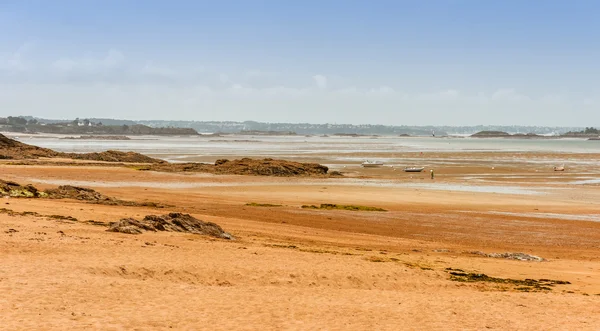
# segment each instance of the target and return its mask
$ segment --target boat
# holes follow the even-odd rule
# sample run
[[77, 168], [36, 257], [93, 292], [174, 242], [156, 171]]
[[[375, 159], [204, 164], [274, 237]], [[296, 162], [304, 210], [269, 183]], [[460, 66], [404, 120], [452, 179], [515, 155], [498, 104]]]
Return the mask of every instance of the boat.
[[562, 166], [556, 166], [554, 167], [554, 171], [564, 171], [565, 169], [564, 165]]
[[408, 172], [422, 172], [424, 169], [424, 167], [408, 167], [403, 169], [405, 170], [403, 171]]
[[366, 168], [379, 167], [383, 166], [383, 162], [377, 161], [368, 161], [368, 160], [364, 162], [363, 161], [362, 166]]

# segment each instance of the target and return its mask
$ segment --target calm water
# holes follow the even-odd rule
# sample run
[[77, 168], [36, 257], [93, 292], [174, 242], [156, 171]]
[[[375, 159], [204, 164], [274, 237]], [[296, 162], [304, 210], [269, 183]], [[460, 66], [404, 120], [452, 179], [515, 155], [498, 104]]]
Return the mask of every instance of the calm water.
[[600, 153], [600, 141], [589, 141], [581, 139], [550, 139], [546, 140], [510, 139], [445, 138], [359, 137], [249, 136], [205, 137], [136, 137], [128, 141], [72, 140], [59, 139], [61, 136], [41, 135], [26, 136], [11, 134], [23, 142], [64, 152], [95, 152], [109, 149], [125, 151], [134, 151], [155, 156], [175, 159], [179, 156], [241, 156], [287, 156], [334, 155], [342, 159], [348, 153], [348, 160], [354, 160], [352, 153], [388, 153], [410, 151], [512, 151], [516, 152], [527, 151], [576, 153]]

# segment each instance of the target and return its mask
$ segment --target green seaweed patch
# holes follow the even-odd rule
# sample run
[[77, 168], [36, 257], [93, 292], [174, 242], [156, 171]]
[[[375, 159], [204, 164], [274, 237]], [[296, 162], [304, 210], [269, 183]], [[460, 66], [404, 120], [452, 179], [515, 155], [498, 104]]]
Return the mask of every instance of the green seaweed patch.
[[139, 171], [150, 171], [151, 169], [152, 168], [148, 165], [130, 165], [132, 166], [128, 166], [128, 168]]
[[302, 205], [302, 209], [317, 209], [334, 210], [338, 210], [361, 211], [374, 211], [383, 212], [388, 211], [381, 208], [375, 207], [355, 205], [349, 205], [327, 204], [320, 204], [319, 206], [313, 205]]
[[246, 203], [246, 206], [257, 207], [282, 207], [282, 205], [278, 204], [261, 203], [257, 203], [251, 202], [250, 203]]
[[523, 279], [525, 280], [516, 279], [492, 277], [485, 274], [464, 272], [448, 268], [447, 271], [450, 275], [450, 280], [460, 282], [474, 283], [475, 282], [482, 282], [513, 285], [517, 291], [529, 292], [550, 291], [556, 285], [567, 285], [572, 283], [567, 281], [544, 279]]

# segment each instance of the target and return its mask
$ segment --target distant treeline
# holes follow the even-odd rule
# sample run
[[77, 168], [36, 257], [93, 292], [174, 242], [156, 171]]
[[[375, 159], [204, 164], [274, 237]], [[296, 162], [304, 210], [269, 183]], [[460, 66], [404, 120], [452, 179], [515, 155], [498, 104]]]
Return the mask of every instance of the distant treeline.
[[13, 117], [11, 116], [7, 118], [0, 118], [0, 130], [5, 131], [32, 133], [67, 134], [86, 134], [109, 135], [198, 135], [196, 130], [189, 128], [159, 127], [152, 127], [140, 124], [106, 125], [102, 122], [95, 122], [89, 119], [76, 119], [72, 121], [48, 122], [33, 118]]
[[330, 135], [338, 133], [365, 135], [399, 135], [422, 136], [444, 136], [450, 134], [463, 134], [468, 135], [482, 131], [501, 131], [513, 133], [558, 134], [581, 129], [580, 127], [555, 127], [533, 126], [486, 126], [482, 125], [476, 126], [417, 126], [401, 125], [397, 126], [364, 124], [363, 125], [341, 124], [281, 123], [270, 123], [251, 121], [238, 122], [230, 121], [140, 121], [139, 123], [151, 126], [168, 126], [193, 128], [199, 132], [214, 133], [218, 132], [227, 133], [238, 133], [242, 131], [265, 131], [294, 132], [301, 135], [312, 134], [325, 134]]
[[563, 135], [566, 136], [588, 136], [592, 137], [600, 135], [600, 130], [597, 129], [593, 127], [587, 127], [583, 130], [579, 131], [570, 131]]
[[[101, 118], [91, 118], [79, 121], [43, 119], [25, 116], [21, 117], [8, 117], [7, 121], [12, 119], [11, 126], [24, 126], [23, 121], [27, 122], [33, 121], [41, 125], [57, 124], [63, 126], [67, 123], [82, 122], [82, 126], [87, 127], [85, 121], [91, 122], [92, 126], [101, 124], [106, 127], [134, 127], [138, 125], [144, 125], [151, 128], [172, 128], [190, 129], [204, 133], [237, 133], [253, 131], [255, 132], [294, 133], [301, 135], [325, 134], [330, 135], [342, 133], [346, 134], [369, 135], [397, 135], [424, 136], [444, 136], [450, 134], [463, 134], [468, 135], [483, 131], [498, 131], [507, 132], [512, 134], [521, 133], [562, 135], [568, 132], [574, 133], [594, 128], [568, 127], [522, 126], [499, 126], [489, 125], [467, 126], [417, 126], [401, 125], [397, 126], [365, 124], [361, 125], [345, 124], [277, 123], [271, 123], [252, 121], [237, 122], [233, 121], [179, 121], [151, 120], [137, 121]], [[116, 128], [112, 131], [104, 130], [108, 134], [141, 134], [139, 133], [129, 133]], [[85, 133], [102, 133], [95, 131], [86, 131]], [[0, 118], [0, 127], [3, 124]], [[78, 132], [65, 132], [69, 133], [80, 133]], [[141, 131], [149, 131], [145, 129]]]

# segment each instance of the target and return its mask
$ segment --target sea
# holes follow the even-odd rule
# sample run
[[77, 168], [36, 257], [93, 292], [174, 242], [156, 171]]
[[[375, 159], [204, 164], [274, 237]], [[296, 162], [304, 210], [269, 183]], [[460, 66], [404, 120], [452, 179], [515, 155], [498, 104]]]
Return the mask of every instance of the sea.
[[63, 139], [67, 136], [55, 135], [29, 135], [7, 134], [11, 137], [26, 143], [59, 151], [81, 153], [111, 150], [132, 151], [172, 161], [196, 156], [200, 157], [221, 156], [276, 157], [304, 157], [329, 155], [339, 157], [346, 155], [360, 154], [359, 160], [370, 153], [375, 155], [400, 152], [515, 152], [576, 153], [600, 153], [600, 141], [573, 138], [551, 139], [523, 139], [452, 137], [404, 137], [382, 136], [374, 137], [362, 136], [358, 137], [324, 136], [263, 136], [229, 135], [220, 137], [210, 136], [170, 136], [166, 137], [148, 136], [132, 136], [130, 140], [89, 140]]

